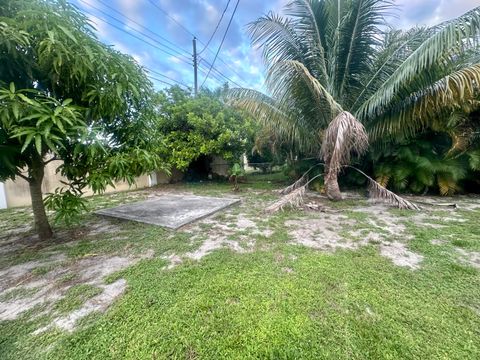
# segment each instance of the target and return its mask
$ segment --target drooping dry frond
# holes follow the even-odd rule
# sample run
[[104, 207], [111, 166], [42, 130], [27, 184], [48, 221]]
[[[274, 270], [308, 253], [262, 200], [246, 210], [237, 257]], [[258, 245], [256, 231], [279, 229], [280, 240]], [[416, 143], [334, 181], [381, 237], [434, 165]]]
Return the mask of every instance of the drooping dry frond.
[[391, 191], [387, 189], [364, 172], [357, 168], [352, 166], [345, 166], [353, 169], [362, 175], [367, 178], [369, 185], [369, 194], [370, 198], [381, 200], [394, 205], [401, 209], [420, 210], [420, 207], [413, 203], [397, 195]]
[[343, 165], [348, 165], [350, 161], [351, 153], [354, 152], [360, 155], [368, 148], [368, 137], [364, 127], [353, 115], [348, 112], [344, 111], [337, 116], [329, 125], [325, 133], [321, 150], [321, 156], [328, 165], [328, 171], [338, 173]]
[[298, 188], [292, 192], [287, 195], [282, 196], [279, 200], [269, 206], [265, 210], [265, 212], [270, 213], [274, 213], [284, 209], [284, 208], [289, 206], [292, 207], [300, 207], [303, 203], [304, 199], [303, 199], [306, 189], [305, 185]]
[[421, 209], [415, 204], [397, 195], [391, 191], [387, 189], [377, 182], [371, 178], [368, 178], [369, 182], [369, 193], [370, 197], [374, 199], [378, 199], [395, 205], [400, 209], [419, 210]]
[[295, 182], [287, 187], [280, 190], [278, 194], [285, 195], [289, 194], [293, 191], [301, 187], [304, 187], [308, 181], [308, 172], [306, 172]]

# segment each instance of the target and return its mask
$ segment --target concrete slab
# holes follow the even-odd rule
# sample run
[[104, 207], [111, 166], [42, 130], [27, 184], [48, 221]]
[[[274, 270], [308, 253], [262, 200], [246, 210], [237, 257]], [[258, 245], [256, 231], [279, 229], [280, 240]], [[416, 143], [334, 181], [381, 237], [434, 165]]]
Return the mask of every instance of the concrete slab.
[[167, 194], [159, 197], [155, 199], [132, 203], [112, 208], [96, 211], [96, 214], [117, 218], [131, 220], [161, 226], [173, 229], [177, 229], [185, 225], [210, 215], [236, 203], [240, 202], [240, 199], [207, 197], [188, 195], [177, 195]]

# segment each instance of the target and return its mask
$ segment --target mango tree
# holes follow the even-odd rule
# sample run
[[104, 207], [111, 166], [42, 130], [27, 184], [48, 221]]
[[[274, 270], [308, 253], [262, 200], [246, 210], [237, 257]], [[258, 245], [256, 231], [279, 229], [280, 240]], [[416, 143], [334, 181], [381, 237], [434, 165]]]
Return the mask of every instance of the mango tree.
[[148, 128], [153, 118], [150, 102], [153, 87], [141, 67], [131, 58], [98, 41], [87, 18], [68, 2], [60, 0], [4, 0], [0, 9], [0, 180], [22, 178], [29, 183], [36, 230], [41, 240], [52, 237], [52, 231], [47, 217], [41, 188], [46, 164], [55, 160], [62, 160], [59, 170], [68, 180], [67, 185], [47, 197], [47, 205], [56, 208], [58, 217], [68, 220], [71, 215], [80, 211], [84, 205], [80, 197], [88, 186], [95, 192], [101, 192], [118, 180], [133, 182], [135, 177], [162, 166], [156, 150], [156, 135]]

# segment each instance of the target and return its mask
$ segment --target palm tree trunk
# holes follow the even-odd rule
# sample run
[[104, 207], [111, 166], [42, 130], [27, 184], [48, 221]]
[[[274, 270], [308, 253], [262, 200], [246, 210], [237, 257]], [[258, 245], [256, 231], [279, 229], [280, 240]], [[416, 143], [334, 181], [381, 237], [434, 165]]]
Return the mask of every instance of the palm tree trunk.
[[338, 201], [342, 200], [342, 196], [340, 190], [338, 182], [338, 174], [334, 171], [328, 171], [328, 169], [325, 173], [325, 188], [326, 194], [329, 199], [333, 201]]
[[44, 176], [44, 165], [42, 159], [39, 157], [33, 160], [30, 169], [30, 175], [29, 186], [35, 225], [35, 229], [41, 241], [52, 238], [53, 233], [46, 214], [41, 188]]

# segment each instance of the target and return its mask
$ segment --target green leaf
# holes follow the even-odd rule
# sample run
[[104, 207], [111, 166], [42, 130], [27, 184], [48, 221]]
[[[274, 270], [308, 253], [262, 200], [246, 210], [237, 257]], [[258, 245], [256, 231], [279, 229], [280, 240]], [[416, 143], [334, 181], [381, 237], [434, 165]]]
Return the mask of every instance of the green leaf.
[[[62, 123], [58, 118], [58, 122], [56, 118], [55, 119], [54, 121], [57, 126], [61, 132], [65, 134], [66, 132], [64, 127]], [[52, 118], [53, 120], [53, 117]]]
[[44, 139], [44, 140], [49, 149], [54, 153], [58, 153], [58, 152], [55, 146], [51, 140], [47, 138]]
[[19, 107], [18, 103], [13, 103], [12, 105], [12, 109], [15, 119], [18, 119], [19, 117]]
[[31, 134], [28, 134], [26, 138], [23, 146], [21, 150], [21, 153], [23, 153], [27, 147], [28, 147], [32, 140], [35, 134], [33, 133], [29, 133]]
[[78, 43], [78, 42], [74, 35], [66, 28], [60, 25], [57, 25], [70, 39], [76, 43]]
[[36, 134], [35, 137], [35, 146], [38, 153], [40, 156], [42, 153], [42, 139], [40, 134]]
[[116, 84], [116, 89], [117, 95], [119, 98], [122, 97], [122, 85], [119, 83]]
[[13, 93], [15, 93], [15, 84], [12, 82], [11, 81], [9, 88], [10, 88], [10, 92]]
[[35, 106], [39, 104], [37, 103], [31, 99], [24, 95], [20, 93], [18, 93], [17, 96], [25, 102], [29, 104], [30, 105]]

